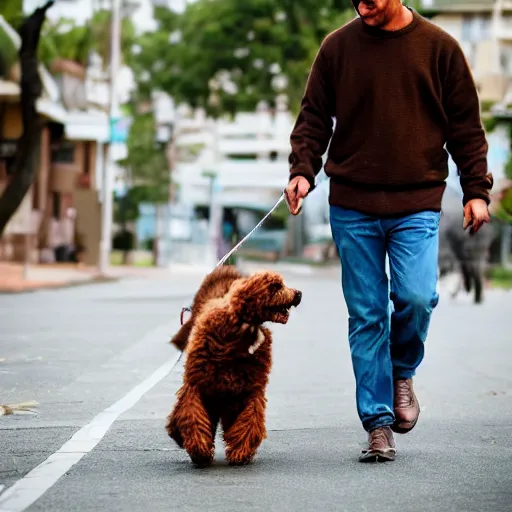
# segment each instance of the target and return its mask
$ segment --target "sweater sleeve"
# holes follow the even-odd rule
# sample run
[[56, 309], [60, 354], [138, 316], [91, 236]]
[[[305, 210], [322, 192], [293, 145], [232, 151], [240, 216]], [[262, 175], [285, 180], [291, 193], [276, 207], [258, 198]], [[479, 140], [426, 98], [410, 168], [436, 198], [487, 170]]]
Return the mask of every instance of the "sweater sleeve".
[[487, 162], [487, 155], [488, 145], [480, 116], [480, 106], [476, 87], [470, 70], [461, 48], [457, 45], [451, 55], [443, 92], [445, 112], [448, 118], [449, 128], [447, 143], [447, 149], [458, 168], [463, 195], [463, 202], [464, 206], [470, 199], [481, 198], [489, 204], [490, 200], [490, 191], [493, 185], [493, 179], [492, 174], [488, 173]]
[[310, 192], [315, 186], [315, 178], [322, 167], [322, 157], [327, 149], [333, 130], [333, 118], [335, 114], [335, 97], [331, 77], [330, 67], [322, 47], [321, 47], [314, 61], [309, 75], [298, 116], [290, 137], [291, 151], [289, 158], [290, 170], [289, 180], [296, 176], [303, 176], [310, 182]]

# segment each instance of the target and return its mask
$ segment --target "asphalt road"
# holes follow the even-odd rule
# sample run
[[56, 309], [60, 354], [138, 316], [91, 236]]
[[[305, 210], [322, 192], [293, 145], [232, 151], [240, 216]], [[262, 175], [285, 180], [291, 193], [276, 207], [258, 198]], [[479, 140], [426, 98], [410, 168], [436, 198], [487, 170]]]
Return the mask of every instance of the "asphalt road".
[[36, 399], [40, 404], [37, 415], [0, 416], [0, 512], [20, 510], [61, 512], [88, 511], [158, 512], [163, 511], [294, 511], [423, 511], [512, 512], [512, 293], [488, 292], [484, 305], [474, 306], [466, 297], [453, 301], [443, 296], [433, 318], [425, 359], [415, 383], [422, 409], [419, 425], [409, 435], [397, 437], [398, 453], [396, 462], [374, 466], [356, 462], [367, 437], [358, 422], [354, 402], [354, 383], [347, 342], [347, 314], [339, 287], [339, 274], [327, 275], [285, 275], [289, 284], [303, 290], [303, 301], [287, 325], [274, 327], [274, 367], [268, 392], [267, 426], [269, 434], [252, 466], [237, 468], [226, 466], [219, 441], [215, 466], [196, 470], [185, 455], [165, 434], [164, 423], [181, 381], [182, 367], [175, 350], [165, 342], [177, 327], [179, 310], [201, 278], [183, 275], [170, 280], [136, 280], [11, 296], [0, 296], [0, 405]]

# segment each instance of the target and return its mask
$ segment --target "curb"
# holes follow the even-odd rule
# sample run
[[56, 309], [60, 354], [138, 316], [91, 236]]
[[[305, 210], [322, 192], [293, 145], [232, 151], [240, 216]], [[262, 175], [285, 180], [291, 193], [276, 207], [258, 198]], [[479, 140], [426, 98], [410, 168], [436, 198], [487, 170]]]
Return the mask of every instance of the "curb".
[[89, 285], [106, 283], [119, 281], [122, 278], [101, 276], [99, 277], [94, 277], [90, 279], [80, 280], [74, 280], [61, 283], [50, 283], [40, 286], [28, 287], [24, 289], [4, 289], [0, 288], [0, 296], [5, 295], [16, 295], [32, 293], [40, 291], [50, 291]]

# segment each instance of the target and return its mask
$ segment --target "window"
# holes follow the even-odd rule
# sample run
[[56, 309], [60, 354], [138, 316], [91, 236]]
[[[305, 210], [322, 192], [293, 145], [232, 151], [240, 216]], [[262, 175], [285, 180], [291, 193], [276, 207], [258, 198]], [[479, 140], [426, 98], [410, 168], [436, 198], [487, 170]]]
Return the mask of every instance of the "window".
[[67, 141], [62, 141], [62, 142], [52, 145], [51, 154], [51, 163], [74, 163], [75, 159], [75, 144], [71, 142]]
[[490, 16], [476, 15], [468, 15], [463, 15], [461, 37], [462, 41], [475, 42], [479, 42], [491, 39], [491, 20]]

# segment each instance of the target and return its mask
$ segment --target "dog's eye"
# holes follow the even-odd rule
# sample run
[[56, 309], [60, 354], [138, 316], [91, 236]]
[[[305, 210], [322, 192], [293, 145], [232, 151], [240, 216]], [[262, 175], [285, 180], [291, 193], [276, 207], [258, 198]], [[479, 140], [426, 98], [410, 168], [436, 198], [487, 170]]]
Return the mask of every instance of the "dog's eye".
[[269, 287], [269, 291], [273, 294], [277, 293], [278, 292], [282, 289], [282, 285], [279, 283], [271, 283]]

